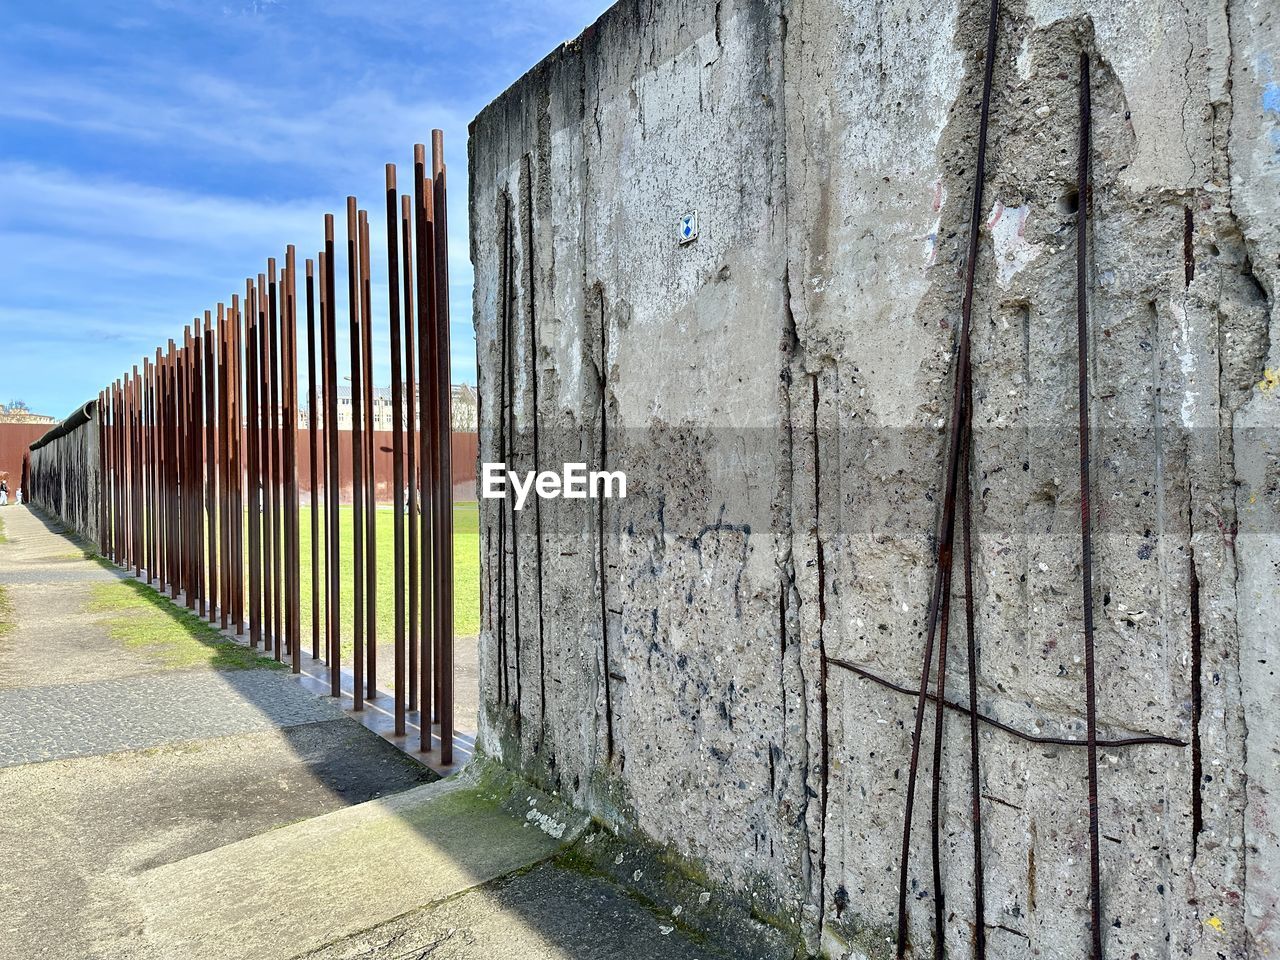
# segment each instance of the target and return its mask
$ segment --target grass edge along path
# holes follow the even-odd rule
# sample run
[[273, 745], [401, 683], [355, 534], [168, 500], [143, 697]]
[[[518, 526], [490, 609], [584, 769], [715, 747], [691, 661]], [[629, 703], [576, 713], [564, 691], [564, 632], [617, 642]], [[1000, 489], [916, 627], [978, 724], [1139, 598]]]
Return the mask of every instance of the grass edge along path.
[[[110, 614], [102, 620], [112, 639], [170, 669], [205, 667], [217, 670], [236, 670], [262, 667], [281, 669], [286, 667], [222, 636], [218, 630], [194, 613], [177, 606], [150, 586], [132, 579], [122, 579], [111, 582], [93, 584], [91, 599], [86, 608], [87, 613]], [[105, 561], [97, 561], [107, 568], [114, 570], [114, 566]]]

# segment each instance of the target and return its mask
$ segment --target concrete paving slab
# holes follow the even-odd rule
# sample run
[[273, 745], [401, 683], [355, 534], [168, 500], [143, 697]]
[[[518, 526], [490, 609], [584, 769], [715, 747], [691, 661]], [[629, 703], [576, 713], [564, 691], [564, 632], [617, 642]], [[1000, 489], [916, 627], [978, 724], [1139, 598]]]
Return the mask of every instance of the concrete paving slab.
[[0, 769], [0, 927], [0, 958], [61, 960], [155, 960], [155, 949], [142, 936], [144, 917], [130, 891], [129, 877], [321, 814], [429, 782], [435, 775], [358, 725], [345, 719], [215, 739], [171, 744], [145, 750]]
[[194, 740], [341, 718], [344, 712], [334, 701], [318, 698], [280, 672], [263, 670], [227, 671], [198, 670], [189, 672], [154, 673], [83, 683], [0, 689], [0, 767], [41, 761], [148, 748], [179, 740]]
[[503, 808], [500, 797], [465, 774], [385, 799], [331, 813], [144, 873], [131, 886], [145, 918], [144, 935], [160, 957], [176, 960], [283, 960], [536, 863], [557, 852], [586, 823], [518, 816]]
[[680, 925], [679, 918], [659, 915], [618, 887], [602, 879], [548, 863], [514, 876], [505, 878], [300, 956], [299, 960], [470, 960], [483, 957], [525, 960], [719, 960], [730, 955], [701, 941]]

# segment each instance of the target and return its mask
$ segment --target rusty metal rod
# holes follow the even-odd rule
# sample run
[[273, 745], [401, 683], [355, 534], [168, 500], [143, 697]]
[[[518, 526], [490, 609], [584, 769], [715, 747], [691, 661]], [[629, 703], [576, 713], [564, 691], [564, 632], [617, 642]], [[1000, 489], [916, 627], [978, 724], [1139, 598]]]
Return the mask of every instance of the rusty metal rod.
[[1081, 553], [1086, 709], [1090, 867], [1091, 954], [1092, 960], [1103, 960], [1101, 898], [1096, 711], [1096, 691], [1092, 575], [1092, 549], [1090, 503], [1090, 449], [1089, 426], [1087, 229], [1088, 211], [1092, 200], [1090, 178], [1091, 114], [1090, 67], [1088, 53], [1082, 50], [1080, 57], [1079, 103], [1078, 196], [1076, 215], [1076, 274], [1078, 377]]
[[272, 615], [270, 623], [273, 639], [273, 654], [276, 662], [282, 662], [286, 639], [283, 621], [285, 602], [282, 580], [283, 496], [282, 484], [283, 476], [281, 430], [281, 379], [283, 367], [280, 356], [280, 291], [275, 258], [268, 258], [268, 322], [269, 376], [268, 440], [270, 452], [269, 462], [271, 561], [272, 583]]
[[367, 428], [361, 453], [365, 460], [365, 585], [366, 699], [376, 700], [377, 652], [377, 506], [375, 466], [376, 431], [376, 412], [372, 360], [372, 326], [371, 246], [367, 211], [359, 210], [358, 221], [360, 259], [362, 382], [364, 393], [363, 406]]
[[270, 383], [273, 375], [270, 346], [270, 294], [265, 273], [259, 273], [257, 279], [258, 301], [258, 356], [260, 377], [257, 386], [259, 393], [259, 416], [258, 435], [259, 449], [258, 480], [261, 493], [262, 519], [260, 534], [260, 548], [262, 607], [261, 614], [264, 649], [274, 650], [276, 638], [273, 632], [274, 608], [272, 565], [273, 516], [271, 420]]
[[352, 425], [351, 430], [353, 562], [353, 672], [354, 681], [353, 709], [360, 712], [364, 706], [364, 474], [362, 407], [362, 336], [360, 328], [359, 253], [358, 244], [358, 214], [356, 198], [350, 195], [347, 199], [347, 261], [351, 402]]
[[177, 342], [169, 338], [165, 357], [166, 375], [166, 428], [165, 433], [167, 472], [166, 518], [168, 571], [167, 581], [171, 601], [176, 601], [180, 589], [182, 534], [181, 503], [178, 484], [181, 473], [181, 451], [178, 439], [181, 423], [179, 389], [180, 370]]
[[415, 291], [416, 281], [411, 202], [410, 195], [401, 195], [401, 238], [404, 267], [403, 284], [403, 304], [406, 406], [405, 425], [405, 463], [407, 494], [407, 636], [407, 710], [412, 711], [418, 708], [418, 666], [420, 630], [418, 556], [419, 492], [417, 466], [417, 431], [419, 399], [415, 375], [417, 360], [415, 348]]
[[285, 319], [284, 334], [285, 375], [284, 441], [285, 504], [287, 524], [287, 553], [288, 603], [286, 612], [292, 673], [301, 672], [299, 499], [297, 457], [298, 398], [296, 252], [295, 245], [289, 244], [286, 249]]
[[154, 571], [151, 556], [151, 538], [153, 527], [153, 514], [151, 507], [150, 459], [147, 453], [150, 437], [148, 422], [150, 393], [149, 388], [151, 370], [149, 357], [144, 357], [141, 370], [139, 431], [142, 496], [141, 529], [142, 559], [142, 567], [149, 583]]
[[330, 475], [330, 458], [328, 454], [331, 429], [328, 419], [329, 398], [333, 389], [327, 364], [332, 351], [329, 329], [332, 308], [327, 289], [330, 270], [325, 250], [321, 249], [317, 256], [319, 300], [320, 387], [318, 397], [322, 433], [320, 438], [321, 474], [324, 489], [323, 512], [324, 545], [323, 550], [325, 623], [323, 632], [324, 656], [327, 664], [331, 658], [333, 629], [332, 558], [333, 529], [331, 521], [334, 490]]
[[[1018, 739], [1029, 743], [1070, 747], [1087, 747], [1087, 741], [1067, 738], [1045, 736], [1027, 733], [1001, 721], [975, 712], [961, 703], [949, 700], [944, 703], [947, 709], [975, 718], [978, 722], [1003, 731]], [[1175, 738], [1151, 734], [1141, 734], [1128, 737], [1097, 740], [1098, 746], [1109, 749], [1148, 745], [1187, 747], [1187, 742]], [[829, 663], [893, 691], [915, 697], [918, 690], [894, 682], [848, 660], [828, 656]], [[936, 694], [929, 690], [925, 696], [931, 703], [937, 699]]]
[[436, 303], [439, 424], [438, 493], [440, 525], [437, 534], [440, 564], [437, 628], [438, 655], [436, 660], [439, 689], [437, 700], [440, 728], [440, 759], [443, 767], [453, 763], [453, 709], [454, 705], [453, 668], [453, 505], [451, 454], [451, 369], [448, 264], [446, 167], [444, 161], [443, 132], [438, 129], [432, 131], [435, 246], [434, 268]]
[[217, 596], [220, 629], [227, 630], [230, 608], [230, 539], [229, 482], [229, 378], [227, 307], [222, 303], [218, 303], [216, 319], [217, 345], [216, 350], [217, 394], [216, 464], [218, 492], [216, 504], [218, 531], [218, 575], [220, 590]]
[[944, 699], [949, 632], [952, 579], [952, 565], [949, 560], [947, 569], [942, 572], [941, 608], [939, 621], [934, 730], [931, 788], [931, 855], [934, 888], [934, 955], [938, 958], [945, 958], [945, 893], [942, 881], [940, 832], [938, 828], [941, 817], [941, 770], [945, 724]]
[[328, 655], [331, 695], [340, 698], [340, 608], [339, 575], [340, 560], [339, 511], [339, 454], [337, 430], [336, 303], [336, 261], [334, 218], [332, 214], [325, 214], [325, 244], [323, 288], [325, 292], [323, 315], [325, 336], [325, 368], [324, 399], [325, 403], [328, 477], [326, 489], [327, 520], [326, 539], [326, 597], [328, 608], [327, 622], [329, 643]]
[[[942, 596], [942, 580], [950, 576], [960, 437], [964, 398], [963, 384], [969, 363], [969, 347], [974, 283], [985, 174], [991, 96], [999, 16], [999, 0], [990, 0], [976, 164], [970, 209], [970, 218], [965, 266], [961, 324], [957, 334], [958, 345], [946, 466], [944, 504], [938, 532], [934, 587], [928, 617], [913, 730], [904, 816], [903, 837], [900, 855], [896, 952], [898, 960], [905, 958], [908, 936], [907, 891], [913, 812], [923, 718], [928, 691], [928, 678]], [[940, 912], [941, 890], [935, 890], [935, 909]], [[936, 834], [939, 826], [935, 816], [931, 830]], [[945, 944], [941, 942], [934, 945], [937, 951], [944, 950]], [[939, 925], [935, 915], [935, 937]], [[936, 766], [932, 775], [939, 777]]]
[[405, 680], [405, 563], [403, 431], [404, 401], [402, 382], [402, 346], [399, 294], [396, 166], [390, 162], [385, 167], [388, 280], [388, 310], [390, 341], [393, 469], [392, 474], [394, 574], [394, 658], [395, 703], [394, 708], [394, 731], [397, 736], [405, 735], [407, 701]]
[[263, 641], [261, 630], [262, 592], [261, 545], [261, 491], [260, 476], [261, 448], [259, 437], [261, 414], [259, 407], [261, 374], [259, 368], [259, 333], [258, 290], [251, 279], [247, 279], [245, 298], [245, 338], [247, 381], [246, 387], [247, 425], [246, 435], [248, 482], [248, 525], [249, 623], [251, 648], [257, 648]]
[[238, 294], [232, 294], [227, 320], [227, 400], [227, 462], [226, 466], [227, 486], [227, 565], [229, 624], [237, 635], [242, 632], [240, 599], [242, 583], [241, 556], [241, 534], [243, 519], [239, 506], [241, 476], [238, 468], [240, 420], [239, 401], [240, 371], [237, 352], [237, 335], [240, 306]]
[[972, 373], [966, 377], [964, 386], [965, 418], [965, 437], [961, 450], [959, 501], [962, 521], [962, 560], [964, 584], [968, 692], [969, 701], [968, 710], [970, 755], [971, 819], [973, 846], [975, 918], [974, 931], [974, 960], [986, 960], [985, 894], [979, 753], [977, 685], [977, 658], [972, 550], [971, 498], [970, 466], [972, 457]]
[[216, 480], [217, 454], [216, 418], [215, 414], [217, 399], [214, 363], [213, 319], [210, 311], [205, 311], [203, 343], [204, 375], [204, 401], [206, 413], [202, 426], [205, 439], [203, 476], [205, 497], [203, 513], [207, 520], [207, 557], [202, 556], [202, 566], [207, 567], [209, 600], [206, 612], [209, 620], [214, 621], [218, 617], [217, 600], [219, 595], [218, 558], [219, 553], [217, 543], [219, 520], [216, 509], [218, 485]]
[[98, 527], [98, 550], [100, 555], [104, 557], [108, 556], [107, 511], [107, 463], [106, 438], [106, 390], [100, 390], [98, 395], [96, 432], [98, 460]]
[[204, 398], [203, 333], [198, 317], [193, 321], [194, 331], [190, 356], [193, 373], [191, 398], [191, 510], [192, 548], [190, 560], [196, 612], [203, 619], [207, 612], [203, 557], [205, 536], [203, 487], [204, 481]]
[[309, 258], [305, 262], [306, 324], [308, 367], [308, 391], [307, 402], [310, 509], [309, 513], [311, 582], [310, 596], [312, 629], [311, 652], [313, 659], [320, 659], [319, 522], [317, 416], [317, 370], [315, 316], [315, 288], [314, 261]]
[[[431, 494], [434, 459], [431, 445], [434, 439], [430, 416], [434, 364], [429, 352], [430, 311], [435, 302], [430, 286], [431, 267], [434, 263], [432, 228], [430, 224], [425, 144], [414, 144], [415, 231], [415, 274], [417, 282], [417, 347], [419, 379], [418, 386], [418, 485], [420, 496], [425, 502]], [[420, 747], [425, 753], [431, 749], [433, 707], [433, 605], [435, 601], [432, 573], [434, 562], [431, 540], [431, 525], [428, 504], [422, 503], [416, 527], [419, 543], [420, 575]]]

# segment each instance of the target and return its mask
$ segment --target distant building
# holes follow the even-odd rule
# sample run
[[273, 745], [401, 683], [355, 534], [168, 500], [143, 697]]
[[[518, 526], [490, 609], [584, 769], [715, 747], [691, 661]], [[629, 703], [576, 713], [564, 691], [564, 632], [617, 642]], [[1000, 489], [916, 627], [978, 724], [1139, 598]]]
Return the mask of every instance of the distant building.
[[53, 424], [57, 422], [54, 417], [43, 415], [35, 414], [23, 405], [16, 405], [8, 407], [0, 403], [0, 423], [41, 424]]
[[[478, 422], [477, 393], [474, 386], [453, 384], [452, 389], [452, 401], [451, 406], [453, 429], [460, 432], [473, 432], [477, 430]], [[393, 430], [394, 415], [390, 387], [375, 387], [373, 391], [374, 429], [381, 431]], [[342, 385], [337, 390], [337, 423], [340, 430], [352, 430], [352, 408], [351, 389], [349, 385]], [[299, 415], [299, 428], [308, 427], [308, 414], [304, 394]], [[317, 403], [323, 404], [322, 398], [318, 397]]]

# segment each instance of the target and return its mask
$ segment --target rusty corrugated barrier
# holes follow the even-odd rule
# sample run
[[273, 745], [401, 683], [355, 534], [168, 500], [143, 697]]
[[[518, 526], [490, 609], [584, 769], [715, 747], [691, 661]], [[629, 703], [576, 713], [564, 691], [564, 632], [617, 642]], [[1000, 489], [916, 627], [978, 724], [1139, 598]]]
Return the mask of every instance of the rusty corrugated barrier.
[[[387, 164], [387, 262], [377, 263], [366, 211], [347, 197], [347, 256], [337, 262], [332, 214], [324, 218], [324, 248], [305, 263], [306, 437], [300, 437], [298, 277], [295, 246], [266, 261], [264, 272], [183, 328], [182, 335], [126, 371], [80, 411], [31, 447], [32, 504], [62, 519], [96, 544], [104, 557], [300, 673], [304, 664], [300, 614], [305, 601], [314, 621], [307, 660], [327, 662], [331, 695], [351, 695], [356, 711], [381, 694], [376, 686], [377, 502], [389, 498], [395, 505], [395, 714], [397, 735], [411, 722], [420, 729], [419, 747], [444, 768], [453, 764], [453, 607], [452, 516], [453, 492], [445, 176], [442, 134], [433, 131], [429, 166], [426, 145], [415, 146], [411, 192], [398, 196], [394, 164]], [[390, 451], [383, 451], [373, 403], [374, 322], [391, 329], [393, 421]], [[353, 528], [351, 652], [342, 646], [340, 528]], [[350, 457], [340, 456], [337, 402], [340, 377], [351, 382]], [[346, 273], [349, 368], [339, 368], [337, 282]], [[311, 582], [301, 579], [302, 489], [310, 496]], [[386, 320], [376, 321], [373, 308], [373, 271], [385, 268], [390, 298]], [[351, 656], [353, 682], [343, 685], [342, 657]], [[344, 498], [343, 464], [351, 466], [350, 492]]]

